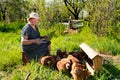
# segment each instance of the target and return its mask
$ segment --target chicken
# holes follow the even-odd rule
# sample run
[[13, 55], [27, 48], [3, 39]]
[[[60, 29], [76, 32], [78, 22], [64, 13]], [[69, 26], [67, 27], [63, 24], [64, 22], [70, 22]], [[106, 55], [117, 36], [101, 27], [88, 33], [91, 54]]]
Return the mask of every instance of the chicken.
[[84, 80], [88, 77], [90, 76], [90, 72], [86, 69], [84, 68], [86, 67], [82, 64], [77, 63], [73, 63], [72, 66], [72, 68], [71, 73], [74, 79], [75, 80]]

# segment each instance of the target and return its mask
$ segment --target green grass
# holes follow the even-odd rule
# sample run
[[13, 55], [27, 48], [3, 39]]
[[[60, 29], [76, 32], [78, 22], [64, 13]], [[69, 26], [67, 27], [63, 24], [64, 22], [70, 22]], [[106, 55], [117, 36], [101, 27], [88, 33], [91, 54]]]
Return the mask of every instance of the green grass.
[[[23, 80], [28, 73], [31, 73], [30, 78], [30, 80], [69, 80], [73, 80], [73, 79], [69, 73], [65, 73], [59, 72], [56, 70], [52, 69], [48, 67], [41, 67], [41, 64], [32, 62], [31, 64], [28, 64], [25, 66], [22, 65], [21, 56], [21, 49], [20, 45], [21, 37], [21, 31], [18, 26], [18, 28], [17, 31], [0, 32], [0, 71], [0, 72], [4, 73], [1, 75], [0, 73], [0, 79], [11, 80]], [[76, 34], [64, 34], [63, 31], [65, 30], [65, 26], [60, 24], [55, 24], [50, 27], [51, 28], [44, 29], [46, 28], [40, 28], [41, 35], [44, 35], [49, 34], [54, 31], [55, 31], [52, 35], [51, 43], [52, 41], [51, 48], [51, 54], [55, 54], [58, 48], [59, 49], [66, 50], [67, 52], [71, 51], [75, 51], [80, 50], [79, 45], [84, 42], [91, 46], [91, 47], [99, 52], [102, 52], [114, 55], [120, 55], [120, 43], [118, 43], [115, 39], [111, 39], [106, 37], [99, 37], [93, 33], [91, 29], [88, 27], [81, 28], [80, 32]], [[111, 78], [115, 79], [115, 77], [120, 75], [118, 72], [119, 70], [120, 72], [120, 65], [115, 66], [111, 63], [108, 63], [103, 66], [103, 70], [99, 73], [96, 73], [93, 79], [96, 80], [108, 80]], [[110, 77], [106, 77], [109, 76], [110, 74]]]
[[13, 80], [17, 78], [17, 80], [21, 80], [25, 79], [25, 78], [28, 73], [32, 73], [31, 74], [29, 78], [31, 80], [72, 80], [71, 76], [70, 78], [69, 75], [62, 74], [62, 72], [58, 72], [57, 70], [52, 69], [48, 67], [40, 67], [42, 66], [38, 63], [36, 63], [32, 62], [31, 64], [27, 64], [27, 65], [22, 67], [19, 69], [14, 70], [14, 71], [10, 79], [11, 80]]
[[1, 49], [0, 54], [0, 64], [1, 62], [0, 66], [0, 70], [2, 68], [3, 70], [4, 66], [11, 66], [13, 64], [18, 64], [19, 61], [21, 57], [20, 52], [21, 52], [20, 49], [20, 34], [18, 33], [12, 33], [14, 32], [6, 33], [1, 33], [0, 31], [0, 38], [1, 36], [0, 40], [0, 44], [1, 42], [0, 47], [0, 51]]

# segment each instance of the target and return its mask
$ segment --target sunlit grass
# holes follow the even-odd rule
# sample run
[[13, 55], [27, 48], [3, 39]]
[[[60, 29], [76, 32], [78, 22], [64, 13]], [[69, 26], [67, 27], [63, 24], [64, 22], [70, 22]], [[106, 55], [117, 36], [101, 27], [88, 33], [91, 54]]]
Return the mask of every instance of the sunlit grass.
[[0, 44], [1, 42], [0, 47], [0, 51], [1, 49], [0, 54], [0, 66], [1, 64], [0, 69], [3, 68], [5, 67], [3, 66], [11, 66], [13, 64], [18, 64], [20, 60], [21, 56], [20, 53], [21, 55], [20, 44], [20, 37], [19, 33], [12, 33], [14, 32], [8, 33], [1, 33], [0, 31], [0, 35], [1, 39], [0, 37]]
[[12, 75], [9, 80], [12, 80], [10, 79], [14, 80], [15, 79], [24, 80], [27, 75], [27, 74], [31, 73], [30, 77], [28, 78], [31, 80], [72, 80], [72, 78], [67, 75], [63, 74], [61, 73], [63, 72], [59, 72], [56, 70], [52, 69], [48, 67], [43, 67], [38, 63], [36, 63], [32, 62], [31, 64], [27, 64], [27, 65], [13, 71]]
[[[4, 77], [7, 77], [7, 75], [9, 75], [8, 78], [4, 80], [24, 80], [26, 76], [29, 72], [31, 73], [30, 78], [30, 80], [38, 79], [43, 80], [72, 80], [74, 79], [70, 76], [66, 74], [64, 74], [48, 67], [41, 67], [41, 64], [32, 62], [31, 64], [27, 64], [26, 66], [23, 66], [21, 60], [21, 48], [20, 44], [21, 40], [21, 31], [19, 28], [18, 31], [13, 32], [0, 32], [0, 67], [0, 71], [3, 71], [4, 73], [5, 74], [1, 77], [0, 75], [0, 79]], [[55, 24], [48, 28], [40, 28], [41, 35], [44, 35], [49, 34], [52, 32], [53, 32], [51, 41], [51, 54], [56, 54], [56, 51], [59, 49], [66, 50], [67, 52], [72, 51], [80, 50], [79, 45], [84, 42], [91, 46], [91, 47], [99, 52], [103, 52], [108, 53], [114, 55], [120, 55], [120, 43], [119, 43], [114, 39], [110, 39], [106, 37], [99, 37], [93, 33], [91, 29], [89, 27], [85, 27], [81, 29], [79, 33], [75, 34], [65, 34], [63, 33], [66, 27], [67, 26], [65, 26], [61, 24]], [[105, 76], [108, 75], [112, 75], [113, 78], [114, 76], [114, 72], [109, 72], [108, 74], [107, 69], [105, 65], [105, 68], [103, 68], [102, 72], [98, 74], [96, 73], [95, 77], [94, 75], [95, 80], [99, 79], [102, 80], [110, 80]], [[119, 70], [120, 70], [120, 66], [116, 66], [119, 68], [115, 68]], [[117, 73], [116, 71], [115, 74]]]

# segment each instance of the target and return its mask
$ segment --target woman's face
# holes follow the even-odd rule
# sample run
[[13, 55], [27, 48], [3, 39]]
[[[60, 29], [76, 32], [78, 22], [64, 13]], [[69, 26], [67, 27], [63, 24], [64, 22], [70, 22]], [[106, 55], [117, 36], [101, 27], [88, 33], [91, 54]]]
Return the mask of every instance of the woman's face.
[[40, 19], [33, 18], [31, 19], [30, 20], [30, 21], [34, 26], [38, 24], [39, 20]]

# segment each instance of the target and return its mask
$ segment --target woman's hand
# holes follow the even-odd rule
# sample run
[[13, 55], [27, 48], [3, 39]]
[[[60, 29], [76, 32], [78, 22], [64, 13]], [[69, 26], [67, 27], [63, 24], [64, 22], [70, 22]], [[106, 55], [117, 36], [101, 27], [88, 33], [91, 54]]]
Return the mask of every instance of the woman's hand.
[[34, 39], [34, 43], [38, 44], [39, 45], [40, 45], [42, 41], [41, 40], [39, 37], [38, 39]]
[[44, 37], [45, 40], [49, 40], [49, 38], [46, 34]]

